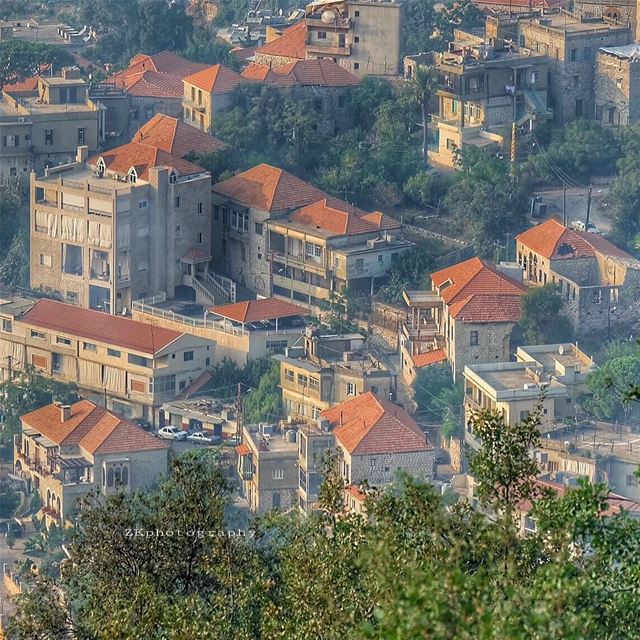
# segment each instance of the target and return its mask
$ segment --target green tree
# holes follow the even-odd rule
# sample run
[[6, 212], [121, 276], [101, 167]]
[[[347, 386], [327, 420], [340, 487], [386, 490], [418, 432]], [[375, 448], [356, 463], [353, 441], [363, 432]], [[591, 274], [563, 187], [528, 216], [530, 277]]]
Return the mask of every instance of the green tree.
[[389, 271], [387, 283], [380, 288], [378, 296], [382, 301], [392, 304], [401, 304], [403, 291], [413, 289], [430, 288], [429, 273], [433, 265], [432, 252], [429, 242], [422, 242], [401, 253], [397, 260], [393, 262]]
[[257, 387], [249, 391], [244, 398], [244, 419], [247, 424], [255, 424], [264, 421], [276, 422], [281, 414], [282, 401], [281, 392], [279, 387], [280, 381], [280, 368], [279, 363], [272, 361], [269, 370], [263, 374]]
[[522, 298], [522, 316], [519, 324], [524, 331], [525, 339], [529, 344], [550, 344], [566, 342], [572, 339], [573, 329], [570, 321], [566, 316], [562, 315], [563, 301], [556, 285], [548, 284], [541, 287], [529, 289]]
[[11, 518], [20, 502], [19, 496], [12, 488], [6, 488], [0, 491], [0, 518]]
[[441, 422], [445, 420], [453, 421], [457, 424], [461, 419], [461, 413], [464, 396], [462, 386], [454, 384], [450, 364], [435, 364], [419, 369], [416, 379], [413, 384], [414, 398], [418, 406], [418, 412], [426, 421]]
[[29, 259], [25, 250], [23, 236], [18, 232], [14, 237], [4, 259], [0, 261], [0, 283], [6, 287], [11, 291], [15, 291], [21, 284], [25, 284], [26, 278], [24, 272]]
[[186, 48], [183, 55], [188, 59], [193, 61], [212, 65], [219, 64], [224, 64], [232, 68], [237, 68], [237, 63], [230, 53], [231, 46], [223, 42], [216, 40], [215, 36], [210, 33], [205, 29], [200, 28], [195, 30], [190, 37]]
[[10, 251], [15, 237], [20, 230], [20, 209], [22, 204], [20, 194], [18, 190], [15, 186], [8, 184], [0, 188], [0, 264]]
[[413, 76], [408, 83], [408, 90], [411, 96], [411, 100], [417, 104], [420, 110], [422, 131], [422, 153], [425, 158], [427, 154], [428, 132], [428, 106], [432, 97], [434, 88], [437, 81], [437, 73], [435, 67], [429, 66], [418, 65]]
[[447, 192], [452, 178], [448, 176], [433, 172], [422, 171], [408, 178], [403, 188], [405, 194], [412, 204], [421, 208], [427, 208], [431, 211], [437, 211], [441, 208], [443, 199]]

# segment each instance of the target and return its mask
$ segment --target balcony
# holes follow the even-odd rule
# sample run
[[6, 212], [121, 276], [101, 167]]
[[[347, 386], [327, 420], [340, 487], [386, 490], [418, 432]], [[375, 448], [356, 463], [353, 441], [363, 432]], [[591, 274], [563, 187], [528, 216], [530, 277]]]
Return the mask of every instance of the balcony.
[[402, 330], [405, 337], [409, 340], [417, 342], [431, 341], [440, 333], [438, 328], [435, 323], [420, 324], [419, 326], [415, 327], [409, 324], [403, 323]]
[[341, 46], [329, 43], [325, 44], [322, 41], [316, 40], [313, 42], [306, 42], [307, 53], [316, 54], [326, 56], [351, 56], [351, 45], [345, 44]]
[[302, 254], [283, 253], [271, 249], [267, 249], [267, 256], [273, 261], [296, 267], [305, 271], [309, 271], [323, 277], [327, 277], [327, 266], [324, 257], [314, 257]]
[[182, 102], [183, 106], [197, 111], [204, 112], [206, 111], [206, 104], [193, 100], [184, 98]]
[[312, 29], [319, 28], [327, 28], [333, 30], [339, 29], [346, 30], [350, 29], [352, 25], [352, 18], [336, 15], [332, 23], [326, 24], [322, 22], [321, 14], [318, 13], [307, 17], [305, 20], [306, 25]]
[[324, 299], [328, 297], [330, 290], [327, 288], [315, 286], [308, 283], [281, 275], [273, 274], [273, 284], [288, 290], [292, 290], [305, 295], [321, 299]]

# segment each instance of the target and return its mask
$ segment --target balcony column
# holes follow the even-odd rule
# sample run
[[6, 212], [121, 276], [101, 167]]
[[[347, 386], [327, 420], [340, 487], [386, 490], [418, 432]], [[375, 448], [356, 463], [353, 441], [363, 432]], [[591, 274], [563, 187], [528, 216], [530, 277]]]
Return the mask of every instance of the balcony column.
[[276, 316], [275, 321], [275, 329], [277, 333], [278, 330], [278, 319]]

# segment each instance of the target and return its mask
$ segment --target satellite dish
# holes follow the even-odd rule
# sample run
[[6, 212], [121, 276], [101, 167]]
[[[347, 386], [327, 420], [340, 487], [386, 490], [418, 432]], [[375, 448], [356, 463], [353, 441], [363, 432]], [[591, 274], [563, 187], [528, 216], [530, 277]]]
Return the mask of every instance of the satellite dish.
[[560, 345], [558, 351], [560, 356], [564, 354], [564, 346], [562, 345]]

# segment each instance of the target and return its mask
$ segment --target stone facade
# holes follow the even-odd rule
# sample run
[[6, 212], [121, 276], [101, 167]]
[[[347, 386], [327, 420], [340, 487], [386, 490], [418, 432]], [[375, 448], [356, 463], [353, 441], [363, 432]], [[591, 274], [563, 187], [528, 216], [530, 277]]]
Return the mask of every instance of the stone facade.
[[622, 53], [618, 54], [608, 51], [600, 50], [596, 57], [596, 80], [595, 84], [596, 104], [596, 117], [603, 125], [617, 127], [637, 124], [640, 120], [640, 60], [632, 54]]
[[339, 444], [343, 460], [348, 469], [345, 479], [348, 483], [358, 485], [365, 482], [374, 487], [388, 485], [397, 479], [398, 473], [402, 471], [407, 473], [412, 477], [422, 481], [428, 481], [433, 480], [435, 460], [434, 450], [416, 452], [400, 453], [388, 453], [377, 455], [351, 455]]
[[628, 25], [637, 40], [638, 37], [638, 30], [637, 17], [638, 5], [637, 0], [608, 0], [604, 2], [595, 0], [573, 0], [573, 11], [578, 14], [604, 17], [616, 22], [621, 25]]

